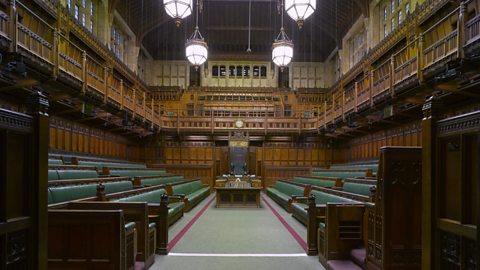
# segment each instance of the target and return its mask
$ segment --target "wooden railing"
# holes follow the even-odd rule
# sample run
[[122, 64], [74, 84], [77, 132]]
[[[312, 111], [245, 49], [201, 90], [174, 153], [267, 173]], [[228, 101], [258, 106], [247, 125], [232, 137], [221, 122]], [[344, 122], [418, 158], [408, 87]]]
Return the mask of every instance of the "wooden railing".
[[393, 56], [394, 70], [393, 75], [394, 73], [394, 79], [393, 84], [394, 86], [408, 79], [417, 74], [418, 69], [418, 65], [417, 61], [418, 57], [418, 37], [412, 41]]
[[[217, 130], [232, 130], [236, 128], [233, 120], [240, 118], [245, 122], [244, 128], [260, 132], [281, 132], [284, 128], [290, 132], [308, 132], [345, 118], [346, 113], [357, 112], [374, 105], [375, 101], [389, 95], [395, 96], [394, 89], [408, 79], [420, 81], [424, 74], [440, 71], [444, 62], [462, 58], [463, 48], [480, 41], [480, 18], [478, 14], [465, 22], [466, 3], [464, 2], [423, 32], [414, 37], [398, 35], [390, 35], [361, 60], [358, 64], [336, 83], [329, 95], [330, 104], [326, 104], [319, 109], [317, 116], [307, 111], [292, 112], [286, 115], [282, 112], [277, 113], [272, 106], [266, 106], [263, 111], [252, 109], [221, 116], [207, 113], [189, 112], [177, 108], [165, 115], [159, 115], [158, 99], [151, 102], [149, 93], [143, 82], [136, 79], [132, 72], [90, 34], [78, 24], [64, 8], [57, 9], [62, 25], [70, 26], [58, 29], [56, 25], [60, 24], [43, 19], [21, 2], [16, 1], [18, 9], [12, 8], [11, 3], [7, 3], [6, 13], [0, 12], [0, 36], [12, 42], [10, 50], [17, 51], [25, 57], [34, 57], [53, 69], [44, 69], [44, 65], [32, 66], [43, 72], [52, 72], [52, 78], [56, 78], [60, 75], [72, 77], [82, 85], [80, 91], [91, 91], [104, 98], [104, 103], [111, 103], [135, 116], [143, 119], [158, 127], [180, 131], [186, 129], [193, 129], [213, 132]], [[447, 2], [443, 1], [427, 1], [414, 11], [419, 21], [426, 22], [434, 12], [425, 12]], [[87, 52], [70, 39], [69, 29], [86, 44], [98, 49], [95, 55]], [[374, 64], [382, 57], [381, 53], [386, 55], [400, 39], [405, 39], [406, 45], [398, 50], [393, 55], [384, 57], [380, 64]], [[47, 0], [48, 8], [60, 8], [55, 0]], [[410, 29], [416, 22], [406, 22], [399, 29]], [[262, 93], [283, 90], [274, 88], [257, 90]]]
[[373, 72], [373, 80], [372, 97], [374, 100], [379, 96], [390, 90], [391, 86], [391, 59], [388, 59], [379, 65]]
[[452, 55], [456, 53], [458, 48], [458, 41], [457, 36], [458, 32], [458, 28], [454, 29], [443, 37], [437, 40], [437, 32], [443, 33], [446, 22], [448, 25], [452, 24], [454, 20], [458, 17], [460, 6], [446, 16], [437, 22], [423, 33], [423, 37], [429, 37], [434, 42], [430, 45], [427, 45], [423, 52], [423, 57], [424, 61], [422, 66], [424, 70], [428, 68], [432, 65], [439, 62]]

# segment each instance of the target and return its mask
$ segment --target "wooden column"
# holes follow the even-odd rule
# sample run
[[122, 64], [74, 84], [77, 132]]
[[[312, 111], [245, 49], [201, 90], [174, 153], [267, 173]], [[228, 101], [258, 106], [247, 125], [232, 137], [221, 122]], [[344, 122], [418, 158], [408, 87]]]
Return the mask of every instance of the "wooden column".
[[10, 44], [9, 52], [16, 52], [17, 50], [18, 34], [18, 19], [16, 7], [16, 0], [8, 0], [7, 3], [7, 13], [9, 17], [8, 25], [9, 37], [10, 37], [12, 42]]
[[157, 234], [156, 253], [159, 254], [164, 255], [168, 254], [168, 200], [169, 200], [167, 195], [166, 194], [162, 194], [161, 196], [161, 200], [159, 213], [159, 217], [156, 222], [157, 230]]
[[441, 108], [442, 104], [436, 96], [432, 96], [428, 98], [423, 106], [423, 112], [424, 116], [422, 122], [422, 205], [422, 269], [426, 270], [433, 269], [433, 258], [435, 243], [433, 243], [434, 226], [435, 212], [435, 186], [434, 179], [435, 175], [436, 143], [436, 129], [435, 125], [436, 119]]
[[318, 254], [317, 239], [317, 228], [318, 222], [316, 216], [316, 208], [315, 195], [311, 194], [308, 198], [308, 202], [307, 231], [307, 249], [308, 247], [307, 253], [309, 256]]
[[36, 226], [32, 228], [32, 232], [30, 240], [37, 244], [33, 247], [34, 251], [29, 251], [37, 256], [37, 260], [36, 269], [47, 269], [47, 252], [48, 232], [47, 207], [48, 201], [47, 197], [48, 183], [48, 157], [49, 135], [49, 116], [47, 112], [49, 105], [48, 97], [36, 89], [34, 91], [26, 102], [29, 107], [29, 113], [33, 118], [33, 125], [34, 125], [30, 150], [31, 160], [29, 171], [30, 180], [29, 187], [29, 192], [27, 196], [30, 196], [29, 205], [31, 212], [32, 220]]

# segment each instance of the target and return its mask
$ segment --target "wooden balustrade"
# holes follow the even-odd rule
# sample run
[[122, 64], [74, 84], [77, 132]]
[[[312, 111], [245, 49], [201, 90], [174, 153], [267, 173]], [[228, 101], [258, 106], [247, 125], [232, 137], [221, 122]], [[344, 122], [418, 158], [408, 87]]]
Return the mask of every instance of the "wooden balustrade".
[[418, 57], [418, 44], [419, 38], [412, 41], [403, 48], [393, 56], [394, 64], [394, 79], [393, 84], [394, 86], [399, 84], [417, 74], [418, 69], [418, 65], [417, 61]]
[[63, 35], [59, 35], [58, 39], [59, 45], [58, 50], [59, 48], [59, 54], [58, 59], [59, 65], [59, 69], [65, 73], [71, 76], [80, 81], [84, 81], [84, 71], [83, 67], [84, 63], [83, 59], [85, 52]]
[[370, 77], [371, 76], [367, 75], [358, 81], [357, 86], [357, 97], [356, 106], [357, 112], [361, 108], [365, 107], [369, 104], [370, 104], [371, 91], [370, 82]]
[[[423, 71], [434, 64], [438, 63], [451, 56], [457, 53], [458, 45], [458, 26], [456, 29], [452, 26], [458, 19], [460, 8], [459, 7], [437, 22], [423, 33], [425, 40], [425, 48], [423, 52]], [[446, 32], [446, 28], [451, 30]]]
[[479, 40], [480, 38], [480, 15], [476, 16], [466, 23], [465, 30], [465, 36], [466, 44], [467, 46]]
[[390, 90], [391, 86], [391, 59], [389, 58], [378, 66], [373, 72], [373, 80], [372, 97], [374, 102], [379, 99], [388, 91]]
[[54, 57], [53, 53], [54, 47], [54, 42], [53, 38], [54, 28], [52, 27], [40, 17], [21, 3], [17, 1], [18, 7], [18, 13], [24, 19], [15, 22], [18, 30], [16, 45], [46, 62], [52, 65], [54, 64]]
[[[54, 78], [59, 71], [81, 82], [83, 91], [91, 91], [104, 97], [104, 102], [116, 104], [122, 110], [126, 110], [162, 128], [182, 130], [190, 129], [210, 131], [235, 129], [234, 119], [244, 118], [245, 128], [258, 131], [275, 132], [285, 129], [291, 132], [297, 131], [314, 130], [320, 126], [325, 126], [339, 119], [345, 119], [346, 114], [362, 111], [387, 96], [396, 94], [393, 90], [405, 81], [421, 81], [423, 75], [439, 65], [462, 56], [464, 48], [474, 45], [480, 38], [480, 15], [474, 16], [465, 23], [465, 2], [414, 38], [407, 37], [405, 46], [370, 71], [370, 67], [375, 59], [382, 59], [379, 52], [369, 54], [341, 79], [331, 90], [330, 104], [326, 103], [319, 109], [317, 117], [310, 112], [292, 112], [288, 115], [275, 111], [275, 106], [266, 106], [253, 109], [239, 106], [236, 110], [227, 106], [223, 108], [198, 111], [166, 110], [166, 115], [160, 115], [144, 96], [148, 91], [142, 82], [137, 80], [128, 69], [105, 48], [96, 43], [92, 45], [100, 50], [97, 56], [90, 55], [70, 41], [64, 30], [60, 31], [44, 20], [20, 2], [16, 2], [19, 16], [10, 14], [11, 10], [6, 13], [0, 12], [0, 37], [10, 40], [15, 47], [10, 50], [17, 50], [27, 57], [34, 57], [52, 66]], [[75, 34], [86, 43], [94, 41], [92, 37], [88, 39], [87, 30], [80, 27], [74, 30]], [[433, 13], [425, 13], [420, 6], [416, 11], [420, 17], [419, 21], [425, 22]], [[443, 5], [444, 1], [428, 1], [423, 5], [431, 11], [435, 5]], [[61, 17], [62, 24], [71, 25], [74, 19], [69, 15]], [[59, 8], [54, 0], [48, 0], [46, 6], [57, 9]], [[282, 90], [270, 88], [257, 90], [262, 93], [269, 93]], [[391, 35], [387, 39], [405, 38], [405, 36]], [[389, 46], [380, 46], [374, 50], [388, 50]], [[355, 81], [360, 72], [366, 75]], [[405, 23], [402, 27], [411, 27], [412, 23]], [[41, 72], [51, 72], [40, 66]], [[58, 14], [69, 12], [64, 9]], [[215, 88], [209, 92], [216, 93]], [[151, 102], [159, 102], [157, 98]], [[80, 35], [83, 30], [86, 35]]]
[[106, 83], [104, 79], [104, 67], [97, 61], [91, 57], [87, 55], [86, 60], [87, 82], [87, 86], [94, 90], [95, 91], [103, 95], [105, 95], [105, 89]]

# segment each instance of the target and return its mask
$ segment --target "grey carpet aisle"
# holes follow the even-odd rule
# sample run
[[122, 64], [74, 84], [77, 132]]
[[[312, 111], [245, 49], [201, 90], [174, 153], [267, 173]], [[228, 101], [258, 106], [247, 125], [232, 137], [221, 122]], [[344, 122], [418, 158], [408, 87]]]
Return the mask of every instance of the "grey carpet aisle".
[[[246, 270], [250, 269], [261, 270], [276, 269], [280, 270], [295, 269], [324, 269], [318, 261], [318, 256], [304, 256], [305, 252], [284, 226], [263, 201], [261, 209], [215, 208], [215, 201], [213, 201], [206, 210], [173, 248], [168, 256], [156, 256], [155, 263], [150, 269], [185, 270]], [[215, 195], [211, 195], [171, 227], [169, 231], [170, 241], [189, 223]], [[306, 228], [280, 207], [266, 196], [261, 194], [269, 203], [302, 238], [306, 240]], [[250, 257], [259, 255], [263, 257]]]

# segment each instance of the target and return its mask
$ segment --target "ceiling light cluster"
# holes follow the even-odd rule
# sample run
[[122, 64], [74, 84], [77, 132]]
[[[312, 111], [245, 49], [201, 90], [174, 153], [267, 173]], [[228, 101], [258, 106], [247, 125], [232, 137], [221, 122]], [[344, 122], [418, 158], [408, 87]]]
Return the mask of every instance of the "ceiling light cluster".
[[[279, 0], [281, 3], [281, 11], [282, 25], [279, 33], [272, 45], [272, 60], [282, 71], [291, 61], [293, 57], [293, 42], [288, 38], [283, 25], [283, 14], [285, 10], [290, 17], [296, 21], [300, 30], [303, 26], [304, 20], [313, 14], [316, 8], [316, 0]], [[198, 25], [198, 13], [201, 0], [197, 0], [196, 19], [196, 23], [195, 30], [186, 43], [186, 56], [190, 63], [197, 68], [208, 60], [208, 47], [206, 42], [200, 32]], [[193, 0], [163, 0], [166, 12], [170, 16], [175, 19], [176, 26], [179, 26], [182, 19], [188, 17], [192, 12], [193, 4]]]

